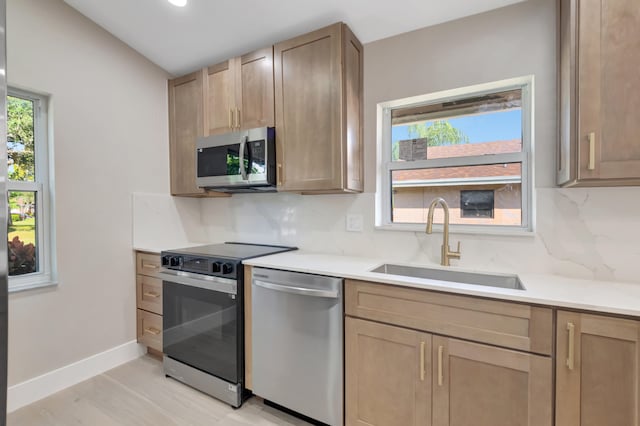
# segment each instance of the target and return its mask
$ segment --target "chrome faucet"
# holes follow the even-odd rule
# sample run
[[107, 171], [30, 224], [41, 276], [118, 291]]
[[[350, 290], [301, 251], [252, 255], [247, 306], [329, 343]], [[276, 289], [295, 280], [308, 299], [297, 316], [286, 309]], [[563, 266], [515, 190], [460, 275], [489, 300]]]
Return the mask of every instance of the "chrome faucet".
[[449, 206], [443, 198], [437, 198], [432, 201], [429, 207], [427, 224], [426, 227], [426, 234], [432, 234], [433, 219], [434, 211], [438, 204], [441, 204], [444, 210], [443, 240], [443, 243], [441, 249], [441, 265], [446, 266], [450, 266], [450, 258], [460, 259], [461, 255], [460, 248], [460, 242], [458, 242], [457, 251], [451, 251], [449, 245]]

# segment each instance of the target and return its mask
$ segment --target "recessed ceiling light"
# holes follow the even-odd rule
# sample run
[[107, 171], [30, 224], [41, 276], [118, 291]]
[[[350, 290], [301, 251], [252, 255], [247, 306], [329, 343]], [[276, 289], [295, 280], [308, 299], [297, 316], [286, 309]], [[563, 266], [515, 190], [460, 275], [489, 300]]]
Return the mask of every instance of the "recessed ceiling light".
[[181, 7], [182, 7], [186, 6], [187, 2], [187, 0], [167, 0], [172, 4], [176, 6]]

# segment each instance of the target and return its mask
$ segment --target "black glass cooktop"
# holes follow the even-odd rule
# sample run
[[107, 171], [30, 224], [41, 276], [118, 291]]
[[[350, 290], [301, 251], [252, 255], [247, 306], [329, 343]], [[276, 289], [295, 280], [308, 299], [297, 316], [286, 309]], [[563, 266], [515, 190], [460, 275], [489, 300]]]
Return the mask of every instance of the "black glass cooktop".
[[166, 250], [172, 254], [180, 254], [216, 258], [220, 257], [237, 260], [243, 260], [273, 254], [289, 251], [297, 250], [297, 247], [266, 245], [245, 243], [233, 242], [228, 242], [221, 244], [205, 245], [173, 250]]

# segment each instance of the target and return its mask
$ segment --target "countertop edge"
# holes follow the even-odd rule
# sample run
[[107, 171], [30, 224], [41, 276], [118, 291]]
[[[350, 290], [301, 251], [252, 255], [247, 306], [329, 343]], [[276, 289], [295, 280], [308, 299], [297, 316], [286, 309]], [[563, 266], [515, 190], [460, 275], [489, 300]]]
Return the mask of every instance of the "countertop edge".
[[[288, 257], [296, 256], [296, 252], [277, 254], [245, 260], [243, 264], [251, 266], [285, 270], [296, 272], [332, 276], [341, 278], [372, 282], [381, 284], [412, 288], [498, 300], [542, 306], [552, 308], [560, 308], [631, 317], [640, 317], [640, 285], [629, 283], [609, 283], [551, 275], [533, 275], [525, 274], [519, 275], [526, 290], [516, 290], [452, 283], [416, 278], [398, 278], [369, 271], [383, 262], [372, 259], [335, 255], [317, 254], [322, 260], [315, 263], [327, 262], [334, 258], [343, 265], [352, 259], [354, 264], [353, 269], [358, 269], [362, 272], [346, 271], [342, 268], [331, 269], [306, 264], [302, 261], [294, 262], [286, 262]], [[618, 297], [626, 303], [614, 303], [596, 304], [593, 300], [603, 300], [597, 295], [592, 295], [586, 300], [571, 300], [552, 294], [545, 296], [542, 292], [571, 294], [575, 297], [586, 297], [584, 292], [575, 292], [570, 290], [582, 290], [586, 287], [596, 287], [604, 293], [623, 293]], [[629, 303], [629, 295], [633, 301], [637, 299], [638, 303]], [[315, 255], [304, 253], [307, 257]], [[554, 281], [549, 283], [540, 281]]]

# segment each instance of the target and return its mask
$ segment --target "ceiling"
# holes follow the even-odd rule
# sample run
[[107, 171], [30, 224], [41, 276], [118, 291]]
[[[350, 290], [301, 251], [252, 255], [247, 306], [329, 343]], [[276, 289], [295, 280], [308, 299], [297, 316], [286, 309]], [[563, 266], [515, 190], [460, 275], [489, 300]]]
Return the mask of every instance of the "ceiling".
[[166, 0], [63, 0], [68, 4], [111, 33], [174, 76], [184, 74], [203, 66], [212, 64], [339, 21], [347, 22], [361, 42], [365, 43], [512, 4], [523, 0], [275, 0], [189, 0], [186, 7], [180, 8], [173, 6]]

